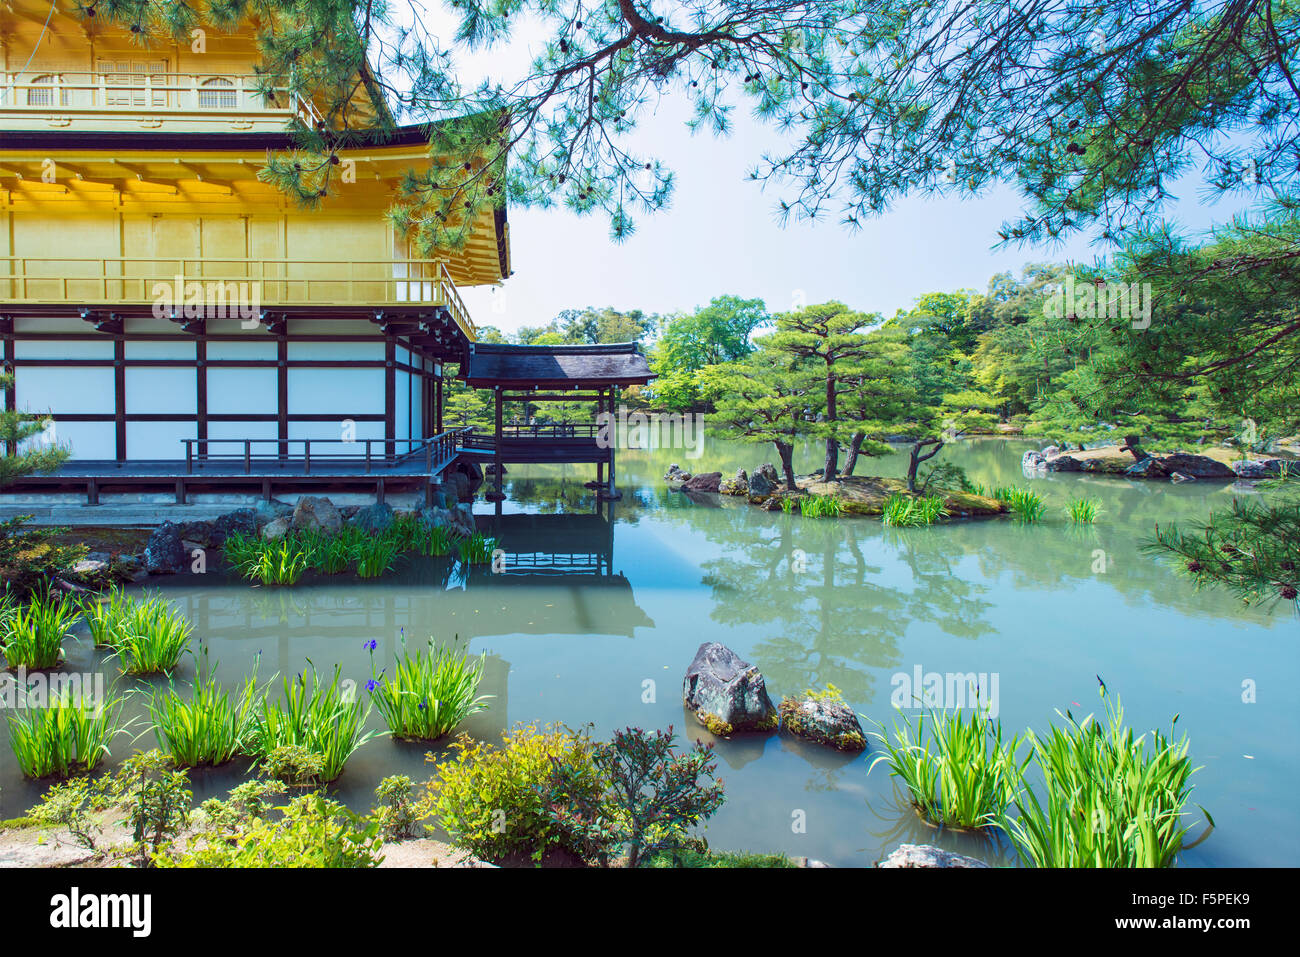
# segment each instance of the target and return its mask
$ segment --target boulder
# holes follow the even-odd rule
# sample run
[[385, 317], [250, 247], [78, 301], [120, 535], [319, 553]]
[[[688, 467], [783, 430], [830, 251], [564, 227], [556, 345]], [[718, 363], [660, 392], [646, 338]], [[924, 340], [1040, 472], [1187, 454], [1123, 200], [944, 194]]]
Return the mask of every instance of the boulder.
[[288, 534], [291, 529], [291, 520], [288, 518], [276, 518], [265, 525], [262, 530], [262, 537], [265, 541], [270, 542], [278, 541], [282, 539]]
[[1179, 473], [1196, 479], [1235, 479], [1236, 475], [1232, 468], [1217, 460], [1206, 456], [1182, 452], [1175, 452], [1160, 458], [1160, 463], [1166, 474]]
[[755, 471], [749, 479], [748, 490], [750, 495], [760, 497], [772, 494], [780, 484], [780, 480], [775, 468], [769, 464], [765, 464]]
[[1162, 478], [1167, 476], [1168, 472], [1164, 467], [1162, 461], [1153, 456], [1147, 456], [1140, 459], [1124, 471], [1125, 476], [1136, 478]]
[[671, 463], [668, 469], [664, 476], [665, 479], [669, 479], [675, 474], [682, 471], [681, 467], [676, 463]]
[[847, 751], [861, 751], [866, 749], [866, 739], [856, 714], [839, 693], [833, 689], [826, 692], [784, 697], [778, 711], [782, 729], [790, 734]]
[[1064, 450], [1056, 445], [1050, 445], [1041, 450], [1041, 457], [1044, 459], [1055, 457], [1061, 454]]
[[329, 498], [314, 496], [303, 496], [297, 503], [293, 511], [291, 523], [293, 529], [300, 531], [317, 531], [332, 533], [339, 531], [342, 526], [342, 517], [338, 509]]
[[1061, 454], [1049, 459], [1044, 459], [1042, 463], [1043, 467], [1046, 471], [1061, 472], [1077, 472], [1088, 471], [1087, 462], [1069, 455]]
[[422, 524], [430, 529], [448, 526], [452, 523], [450, 509], [437, 505], [422, 507], [417, 513], [419, 519]]
[[271, 499], [258, 502], [254, 510], [256, 514], [258, 528], [277, 518], [290, 518], [294, 511], [294, 506], [276, 499]]
[[689, 479], [681, 486], [685, 490], [699, 492], [718, 492], [722, 479], [722, 472], [698, 473]]
[[1026, 451], [1022, 457], [1022, 470], [1026, 472], [1031, 472], [1036, 471], [1044, 467], [1045, 463], [1045, 457], [1043, 453], [1036, 450], [1031, 449]]
[[462, 501], [470, 497], [471, 491], [470, 477], [459, 471], [452, 471], [443, 475], [449, 487], [456, 502]]
[[105, 575], [109, 569], [109, 562], [100, 560], [93, 560], [88, 557], [74, 564], [71, 570], [72, 575], [80, 579], [93, 579]]
[[763, 676], [756, 667], [744, 661], [726, 646], [716, 642], [706, 642], [700, 646], [685, 675], [683, 689], [684, 702], [699, 722], [715, 734], [725, 735], [744, 730], [771, 731], [778, 725], [776, 710], [767, 693]]
[[1246, 479], [1266, 479], [1278, 477], [1282, 474], [1284, 460], [1275, 458], [1266, 460], [1238, 460], [1233, 462], [1230, 467], [1239, 478]]
[[477, 529], [473, 511], [472, 503], [461, 503], [449, 510], [451, 525], [458, 533], [466, 537], [472, 536]]
[[221, 547], [231, 534], [256, 535], [259, 523], [259, 514], [256, 510], [249, 508], [235, 510], [217, 517], [212, 522], [209, 537], [209, 544], [213, 547]]
[[175, 574], [189, 565], [188, 554], [181, 538], [179, 526], [171, 522], [165, 522], [153, 531], [145, 548], [143, 566], [149, 574]]
[[1195, 477], [1178, 472], [1174, 472], [1169, 476], [1169, 480], [1173, 483], [1177, 484], [1179, 483], [1196, 481]]
[[370, 533], [380, 533], [386, 530], [393, 524], [395, 517], [394, 509], [388, 503], [378, 503], [362, 507], [349, 519], [349, 524]]
[[958, 854], [930, 845], [920, 845], [902, 844], [886, 858], [876, 864], [880, 868], [989, 868], [987, 864], [974, 858]]
[[180, 526], [180, 533], [183, 540], [187, 542], [193, 542], [199, 547], [206, 548], [211, 546], [215, 527], [213, 522], [205, 521], [186, 522]]
[[744, 495], [749, 493], [749, 485], [747, 473], [744, 469], [738, 469], [732, 478], [723, 480], [719, 486], [719, 491], [724, 494], [733, 495]]

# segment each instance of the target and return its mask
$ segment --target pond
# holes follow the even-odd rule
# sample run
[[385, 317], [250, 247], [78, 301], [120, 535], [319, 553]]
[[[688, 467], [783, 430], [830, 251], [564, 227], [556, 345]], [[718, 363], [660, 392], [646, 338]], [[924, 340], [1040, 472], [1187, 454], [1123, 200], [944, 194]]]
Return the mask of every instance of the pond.
[[[1180, 860], [1184, 866], [1290, 866], [1296, 863], [1300, 661], [1295, 607], [1249, 608], [1221, 590], [1198, 591], [1164, 562], [1138, 549], [1156, 523], [1194, 522], [1235, 494], [1221, 483], [1172, 484], [1064, 474], [1026, 479], [1019, 466], [1027, 441], [989, 439], [956, 444], [944, 453], [985, 486], [1032, 484], [1049, 502], [1049, 518], [1037, 527], [990, 519], [908, 530], [886, 528], [876, 519], [819, 520], [762, 511], [734, 498], [668, 492], [661, 478], [672, 460], [692, 471], [750, 469], [772, 458], [769, 448], [709, 442], [698, 462], [668, 450], [619, 453], [620, 502], [602, 506], [582, 483], [592, 477], [588, 466], [513, 467], [500, 511], [479, 501], [480, 526], [499, 529], [507, 555], [504, 573], [462, 573], [446, 559], [411, 559], [382, 581], [309, 578], [293, 589], [254, 588], [216, 574], [162, 582], [166, 594], [187, 614], [218, 677], [232, 685], [256, 666], [262, 679], [315, 667], [364, 686], [373, 666], [363, 643], [376, 640], [375, 669], [390, 668], [401, 641], [458, 640], [489, 659], [484, 685], [491, 707], [463, 725], [475, 737], [494, 738], [516, 722], [591, 724], [598, 735], [622, 726], [663, 727], [710, 741], [681, 703], [681, 678], [701, 641], [718, 640], [763, 670], [772, 698], [834, 683], [872, 731], [894, 723], [892, 695], [916, 674], [984, 674], [1004, 728], [1044, 730], [1059, 710], [1084, 715], [1099, 708], [1098, 675], [1121, 699], [1132, 727], [1168, 729], [1172, 717], [1191, 740], [1196, 802], [1209, 809], [1218, 827]], [[704, 831], [713, 848], [785, 852], [843, 866], [868, 866], [903, 842], [930, 842], [1006, 864], [1008, 848], [930, 829], [908, 807], [882, 765], [866, 773], [873, 750], [851, 757], [775, 734], [715, 741], [727, 802]], [[377, 780], [392, 772], [427, 779], [426, 747], [379, 738], [357, 752], [332, 790], [352, 807], [367, 809]], [[0, 816], [13, 817], [35, 802], [41, 788], [21, 778], [7, 747], [0, 748]], [[239, 780], [244, 764], [194, 773], [196, 800], [221, 793]], [[1103, 511], [1095, 527], [1073, 528], [1061, 514], [1064, 502], [1083, 495], [1100, 501]], [[102, 658], [85, 639], [70, 647], [68, 671], [100, 669]], [[858, 474], [902, 475], [903, 455], [859, 462]], [[820, 461], [812, 449], [795, 458], [805, 468]], [[195, 663], [186, 659], [178, 680], [192, 678]], [[114, 760], [130, 748], [119, 738]]]

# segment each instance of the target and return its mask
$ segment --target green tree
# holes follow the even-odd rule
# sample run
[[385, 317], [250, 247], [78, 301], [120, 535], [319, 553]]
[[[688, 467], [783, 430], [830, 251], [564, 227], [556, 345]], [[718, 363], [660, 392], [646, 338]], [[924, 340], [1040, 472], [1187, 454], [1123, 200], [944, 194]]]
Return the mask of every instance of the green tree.
[[668, 409], [686, 412], [700, 401], [696, 375], [703, 367], [741, 359], [753, 350], [751, 335], [772, 322], [763, 300], [726, 295], [717, 297], [691, 314], [670, 316], [664, 323], [653, 355], [653, 368], [659, 378], [654, 387], [655, 394]]
[[787, 354], [771, 348], [760, 338], [758, 350], [739, 361], [704, 368], [700, 373], [702, 394], [713, 402], [716, 410], [711, 422], [711, 431], [726, 437], [754, 443], [771, 442], [777, 450], [788, 491], [797, 491], [792, 451], [796, 442], [808, 434], [809, 405], [817, 401], [822, 382], [802, 364]]
[[[53, 473], [71, 454], [66, 447], [48, 443], [36, 444], [31, 441], [46, 432], [52, 422], [49, 416], [15, 410], [3, 409], [0, 413], [0, 444], [5, 452], [0, 455], [0, 488], [26, 475]], [[0, 373], [0, 395], [13, 386], [13, 375]]]
[[781, 314], [776, 317], [776, 332], [761, 339], [763, 347], [789, 356], [793, 362], [818, 375], [821, 396], [819, 403], [820, 421], [807, 423], [806, 432], [824, 439], [826, 452], [822, 475], [825, 481], [832, 481], [837, 474], [840, 443], [859, 431], [867, 431], [862, 422], [846, 421], [838, 405], [842, 390], [841, 375], [853, 375], [856, 364], [878, 359], [884, 339], [870, 335], [871, 328], [880, 323], [880, 317], [852, 311], [841, 303], [831, 302]]

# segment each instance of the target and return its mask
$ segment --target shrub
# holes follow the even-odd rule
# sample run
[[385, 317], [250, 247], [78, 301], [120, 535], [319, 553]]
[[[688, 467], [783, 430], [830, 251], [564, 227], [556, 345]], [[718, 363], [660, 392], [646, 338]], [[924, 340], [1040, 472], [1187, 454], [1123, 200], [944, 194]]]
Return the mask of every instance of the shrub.
[[375, 705], [394, 737], [434, 741], [448, 734], [469, 715], [482, 711], [490, 697], [477, 695], [485, 661], [483, 655], [471, 662], [469, 656], [447, 647], [438, 647], [430, 640], [428, 652], [419, 651], [412, 655], [403, 648], [391, 678], [373, 674], [373, 642], [367, 643], [372, 655], [372, 679], [367, 685]]
[[73, 566], [88, 553], [85, 545], [60, 545], [54, 540], [67, 530], [62, 528], [24, 528], [33, 516], [23, 515], [0, 522], [0, 579], [15, 598], [23, 598], [48, 586], [53, 579], [67, 574]]
[[114, 655], [125, 674], [137, 675], [160, 674], [173, 670], [188, 647], [193, 627], [182, 613], [159, 596], [155, 596], [145, 601], [133, 603], [124, 618], [120, 621], [112, 638]]
[[123, 803], [127, 816], [123, 822], [131, 831], [137, 866], [148, 867], [188, 824], [192, 800], [187, 771], [175, 769], [161, 751], [154, 750], [135, 754], [124, 762], [114, 781], [113, 793]]
[[105, 779], [79, 776], [52, 786], [42, 795], [40, 804], [29, 811], [29, 816], [36, 824], [66, 830], [77, 844], [93, 852], [97, 850], [97, 841], [104, 831], [100, 813], [110, 806]]
[[635, 727], [616, 731], [609, 742], [596, 745], [592, 755], [600, 787], [590, 788], [590, 772], [584, 767], [557, 763], [550, 785], [550, 814], [561, 830], [577, 837], [584, 857], [607, 863], [612, 856], [625, 852], [626, 867], [637, 867], [646, 851], [679, 844], [690, 829], [719, 810], [724, 800], [722, 783], [714, 780], [716, 764], [712, 759], [712, 748], [697, 741], [687, 754], [677, 753], [671, 727], [666, 731], [647, 732]]
[[179, 767], [192, 767], [222, 764], [241, 753], [250, 737], [253, 726], [253, 710], [258, 697], [255, 676], [247, 679], [241, 691], [234, 697], [213, 679], [200, 677], [193, 684], [188, 698], [183, 698], [173, 686], [155, 692], [148, 701], [148, 710], [157, 741]]
[[1095, 521], [1100, 511], [1100, 503], [1087, 499], [1077, 499], [1070, 502], [1066, 505], [1065, 510], [1068, 518], [1075, 523], [1091, 523]]
[[6, 615], [1, 649], [9, 669], [24, 667], [30, 670], [55, 668], [62, 659], [62, 644], [80, 617], [74, 602], [65, 597], [33, 595], [27, 607], [14, 607]]
[[280, 745], [273, 748], [260, 762], [260, 772], [278, 782], [294, 787], [312, 787], [319, 783], [325, 772], [325, 760], [322, 755], [299, 745]]
[[23, 774], [29, 778], [66, 777], [76, 771], [92, 771], [109, 752], [108, 743], [126, 728], [120, 720], [123, 700], [119, 696], [102, 703], [84, 700], [76, 688], [66, 686], [56, 693], [52, 693], [44, 707], [19, 708], [9, 715], [9, 739], [17, 763]]
[[[518, 853], [539, 861], [550, 851], [560, 848], [575, 850], [580, 839], [550, 817], [547, 795], [553, 773], [562, 774], [571, 787], [570, 796], [576, 800], [594, 800], [603, 788], [593, 758], [593, 745], [586, 735], [551, 725], [539, 731], [536, 725], [527, 725], [503, 733], [503, 746], [496, 748], [476, 741], [463, 734], [453, 743], [453, 755], [438, 762], [421, 809], [435, 817], [454, 844], [485, 860], [496, 861]], [[432, 753], [425, 760], [435, 763]]]
[[930, 712], [930, 728], [926, 734], [926, 713], [919, 714], [915, 732], [905, 718], [901, 727], [896, 726], [893, 740], [876, 732], [885, 750], [871, 761], [868, 770], [885, 761], [892, 775], [901, 779], [909, 791], [911, 803], [922, 817], [934, 824], [967, 829], [981, 829], [1001, 823], [1007, 807], [1021, 791], [1024, 762], [1017, 765], [1016, 753], [1021, 745], [1017, 735], [1004, 744], [1000, 721], [992, 721], [977, 704], [975, 708], [948, 712]]
[[323, 759], [319, 778], [326, 782], [334, 781], [342, 772], [347, 759], [376, 733], [362, 730], [370, 710], [341, 686], [341, 668], [336, 666], [333, 680], [327, 685], [322, 683], [313, 665], [310, 686], [302, 674], [296, 681], [284, 680], [284, 702], [275, 702], [263, 697], [261, 711], [255, 717], [250, 743], [251, 754], [266, 759], [280, 746], [296, 746]]
[[414, 789], [410, 776], [396, 775], [383, 778], [374, 792], [379, 804], [372, 812], [372, 818], [379, 823], [382, 834], [386, 840], [395, 841], [412, 836], [416, 824], [421, 818], [420, 811], [413, 797]]
[[375, 867], [382, 861], [380, 824], [376, 821], [359, 817], [340, 804], [314, 792], [296, 797], [273, 818], [268, 814], [233, 818], [238, 822], [232, 828], [230, 816], [216, 815], [205, 828], [188, 840], [185, 849], [173, 855], [161, 854], [154, 858], [158, 866], [188, 868], [338, 868]]
[[[1176, 741], [1156, 731], [1136, 737], [1124, 725], [1122, 704], [1111, 705], [1103, 683], [1100, 693], [1106, 705], [1107, 721], [1103, 724], [1090, 716], [1079, 722], [1067, 711], [1065, 728], [1054, 726], [1041, 738], [1029, 733], [1035, 762], [1042, 772], [1046, 794], [1046, 807], [1030, 789], [1015, 801], [1019, 816], [1004, 823], [1023, 861], [1037, 867], [1064, 867], [1147, 868], [1172, 866], [1189, 830], [1184, 813], [1192, 788], [1188, 782], [1195, 770], [1190, 763], [1186, 736]], [[1212, 829], [1214, 820], [1201, 808]]]

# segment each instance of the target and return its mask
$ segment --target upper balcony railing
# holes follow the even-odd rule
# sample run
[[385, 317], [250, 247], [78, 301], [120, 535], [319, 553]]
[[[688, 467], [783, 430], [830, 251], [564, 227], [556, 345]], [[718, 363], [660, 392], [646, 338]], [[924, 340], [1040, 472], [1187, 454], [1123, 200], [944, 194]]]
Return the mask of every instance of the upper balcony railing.
[[281, 125], [292, 116], [300, 116], [309, 126], [321, 118], [312, 104], [282, 88], [273, 89], [269, 98], [259, 92], [255, 74], [114, 73], [30, 72], [23, 74], [12, 72], [0, 73], [0, 115], [78, 118], [101, 116], [109, 120], [150, 117], [175, 117], [250, 125], [269, 121]]
[[0, 304], [155, 305], [184, 307], [187, 301], [201, 293], [205, 306], [221, 305], [235, 316], [244, 310], [281, 306], [351, 306], [374, 307], [409, 305], [444, 306], [461, 330], [473, 341], [476, 331], [444, 260], [312, 260], [201, 258], [187, 259], [143, 258], [56, 259], [45, 257], [0, 257]]

